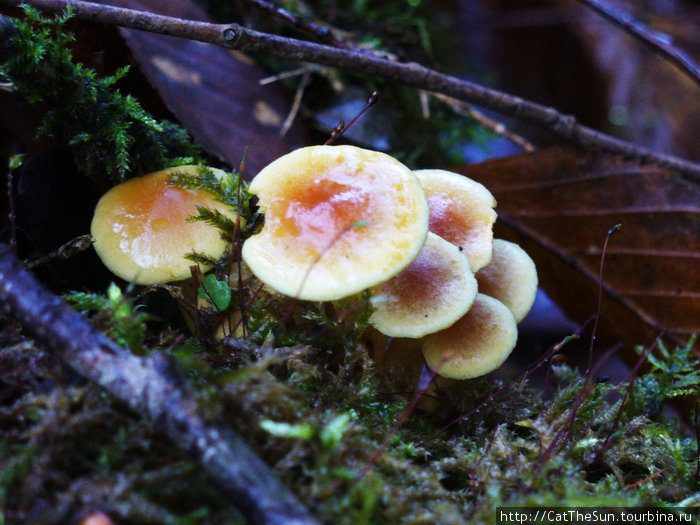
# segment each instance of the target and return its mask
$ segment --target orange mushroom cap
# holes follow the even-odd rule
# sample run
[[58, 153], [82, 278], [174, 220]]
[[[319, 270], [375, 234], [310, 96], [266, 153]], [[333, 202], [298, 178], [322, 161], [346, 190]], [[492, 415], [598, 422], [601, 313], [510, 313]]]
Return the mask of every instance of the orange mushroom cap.
[[535, 264], [530, 257], [518, 244], [500, 239], [495, 239], [493, 243], [493, 255], [490, 263], [479, 271], [476, 275], [480, 292], [495, 298], [504, 303], [512, 312], [517, 322], [521, 321], [530, 310], [535, 300], [538, 284], [538, 279]]
[[494, 209], [496, 202], [492, 194], [481, 184], [460, 174], [438, 169], [414, 170], [424, 190], [430, 206], [430, 231], [463, 249], [475, 273], [490, 262], [493, 236], [492, 228], [497, 216]]
[[[169, 184], [172, 173], [198, 174], [201, 168], [197, 166], [181, 166], [176, 168], [171, 168], [126, 181], [110, 189], [98, 202], [91, 226], [91, 234], [95, 240], [94, 247], [103, 262], [113, 273], [127, 281], [139, 284], [150, 284], [182, 280], [190, 277], [190, 268], [194, 263], [184, 257], [190, 252], [204, 253], [214, 259], [222, 258], [228, 245], [221, 237], [219, 230], [203, 222], [187, 222], [187, 218], [197, 214], [197, 205], [215, 209], [235, 220], [236, 214], [207, 191], [187, 189]], [[211, 170], [221, 177], [225, 173], [220, 170]]]
[[265, 212], [265, 223], [262, 231], [245, 241], [242, 251], [243, 259], [258, 278], [278, 292], [305, 300], [323, 301], [339, 299], [359, 292], [389, 279], [405, 268], [420, 252], [428, 232], [429, 210], [425, 195], [416, 177], [401, 163], [388, 155], [351, 146], [314, 146], [298, 149], [276, 160], [262, 170], [251, 182], [249, 191], [258, 196], [260, 209]]
[[433, 233], [430, 232], [420, 253], [403, 271], [391, 279], [373, 288], [373, 303], [375, 310], [369, 320], [377, 330], [389, 336], [415, 338], [446, 328], [463, 316], [471, 306], [477, 292], [477, 284], [466, 257], [457, 247]]
[[467, 379], [484, 375], [498, 368], [506, 359], [514, 348], [517, 341], [517, 325], [511, 312], [503, 303], [489, 296], [478, 293], [468, 313], [447, 329], [424, 337], [422, 349], [428, 366], [441, 376], [456, 379]]

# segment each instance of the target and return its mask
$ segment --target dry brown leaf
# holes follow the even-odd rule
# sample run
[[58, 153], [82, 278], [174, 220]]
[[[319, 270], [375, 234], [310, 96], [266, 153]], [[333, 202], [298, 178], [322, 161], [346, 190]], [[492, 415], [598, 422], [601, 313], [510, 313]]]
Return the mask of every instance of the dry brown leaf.
[[[304, 144], [303, 132], [299, 126], [294, 126], [282, 137], [279, 132], [292, 105], [276, 84], [261, 86], [258, 82], [268, 74], [241, 53], [234, 53], [217, 46], [194, 41], [122, 28], [121, 33], [144, 74], [159, 92], [169, 109], [206, 149], [233, 167], [238, 167], [247, 148], [247, 173], [251, 176], [274, 159]], [[110, 0], [102, 3], [186, 19], [207, 21], [205, 13], [194, 3], [188, 0], [172, 0], [168, 2], [153, 0]]]
[[671, 171], [604, 155], [585, 154], [561, 147], [462, 167], [460, 172], [485, 184], [494, 194], [498, 202], [499, 217], [496, 235], [518, 242], [530, 253], [537, 265], [541, 284], [550, 296], [574, 319], [583, 322], [596, 313], [599, 293], [599, 272], [603, 245], [608, 231], [619, 223], [623, 227], [610, 238], [603, 270], [603, 313], [600, 319], [600, 335], [612, 341], [622, 341], [628, 346], [647, 343], [663, 329], [677, 341], [685, 342], [690, 334], [700, 332], [700, 185]]

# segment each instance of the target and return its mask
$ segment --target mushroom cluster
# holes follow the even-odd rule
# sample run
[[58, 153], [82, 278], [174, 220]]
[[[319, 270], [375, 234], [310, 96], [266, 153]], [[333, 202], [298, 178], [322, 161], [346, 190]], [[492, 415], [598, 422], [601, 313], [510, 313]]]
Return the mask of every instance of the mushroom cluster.
[[501, 365], [515, 346], [518, 323], [533, 304], [538, 282], [534, 263], [522, 249], [513, 243], [493, 239], [495, 199], [484, 186], [456, 173], [440, 170], [411, 170], [389, 155], [348, 145], [338, 146], [314, 146], [298, 149], [272, 162], [253, 179], [248, 190], [258, 197], [260, 210], [266, 215], [262, 231], [246, 240], [241, 251], [244, 262], [263, 283], [280, 293], [308, 301], [333, 301], [372, 289], [374, 312], [370, 320], [376, 330], [390, 337], [414, 339], [421, 347], [427, 364], [440, 375], [458, 380], [484, 375]]
[[[459, 174], [437, 169], [412, 171], [389, 155], [352, 146], [321, 146], [304, 147], [281, 157], [260, 171], [248, 188], [257, 198], [265, 219], [262, 229], [243, 243], [242, 258], [251, 272], [273, 291], [307, 301], [336, 301], [371, 289], [374, 311], [369, 322], [384, 337], [415, 341], [410, 346], [420, 346], [426, 363], [441, 376], [460, 380], [483, 375], [500, 366], [514, 348], [517, 337], [517, 325], [533, 304], [538, 281], [533, 261], [517, 244], [493, 238], [495, 199], [484, 186]], [[97, 253], [113, 274], [138, 285], [187, 280], [192, 263], [185, 255], [196, 251], [214, 260], [224, 256], [229, 242], [206, 223], [187, 220], [203, 206], [235, 221], [236, 213], [205, 190], [184, 188], [170, 183], [174, 174], [196, 177], [202, 168], [195, 166], [180, 166], [133, 179], [112, 188], [99, 200], [91, 227]], [[221, 170], [209, 169], [217, 179], [226, 175]]]

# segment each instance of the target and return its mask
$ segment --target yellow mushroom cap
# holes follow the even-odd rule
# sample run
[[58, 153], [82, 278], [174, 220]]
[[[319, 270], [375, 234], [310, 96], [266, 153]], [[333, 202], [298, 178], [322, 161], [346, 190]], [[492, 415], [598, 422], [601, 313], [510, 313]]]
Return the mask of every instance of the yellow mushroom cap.
[[496, 369], [504, 362], [515, 346], [517, 339], [517, 325], [511, 311], [501, 302], [491, 297], [478, 293], [468, 313], [447, 329], [424, 337], [422, 349], [428, 366], [441, 376], [456, 379], [467, 379], [484, 375]]
[[305, 300], [323, 301], [339, 299], [359, 292], [389, 279], [405, 268], [420, 252], [428, 232], [429, 209], [425, 195], [416, 177], [401, 163], [388, 155], [351, 146], [314, 146], [298, 149], [276, 160], [262, 170], [251, 182], [249, 191], [258, 196], [260, 209], [266, 213], [263, 230], [245, 241], [242, 252], [243, 259], [258, 278], [278, 292]]
[[417, 338], [446, 328], [463, 316], [469, 309], [477, 293], [477, 283], [466, 256], [454, 245], [431, 232], [428, 236], [421, 252], [401, 273], [372, 289], [375, 309], [369, 321], [378, 331], [393, 337]]
[[497, 203], [489, 190], [481, 184], [460, 174], [438, 169], [414, 170], [426, 194], [430, 208], [430, 231], [463, 249], [475, 273], [490, 261], [493, 236], [493, 225], [496, 219], [496, 213], [493, 209]]
[[[217, 210], [233, 219], [237, 215], [207, 191], [187, 189], [169, 184], [169, 177], [176, 172], [196, 176], [201, 168], [194, 166], [181, 166], [153, 173], [121, 183], [104, 194], [97, 204], [91, 226], [91, 234], [95, 240], [94, 247], [104, 264], [116, 275], [128, 281], [140, 284], [150, 284], [182, 280], [190, 277], [190, 268], [194, 263], [184, 257], [191, 252], [203, 253], [215, 259], [224, 255], [227, 244], [222, 238], [218, 229], [203, 222], [187, 222], [187, 218], [197, 214], [197, 204]], [[216, 174], [223, 175], [222, 170], [212, 170]]]
[[480, 292], [495, 298], [504, 303], [512, 312], [517, 322], [521, 321], [532, 307], [537, 292], [538, 280], [535, 264], [527, 253], [518, 244], [500, 239], [495, 239], [493, 243], [493, 253], [491, 262], [479, 271], [476, 275]]

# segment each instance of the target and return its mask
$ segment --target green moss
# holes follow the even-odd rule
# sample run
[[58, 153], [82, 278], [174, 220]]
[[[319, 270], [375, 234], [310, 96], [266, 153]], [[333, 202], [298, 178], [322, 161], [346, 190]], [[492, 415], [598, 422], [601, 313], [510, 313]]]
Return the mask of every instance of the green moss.
[[131, 95], [122, 95], [115, 85], [129, 72], [127, 67], [100, 79], [94, 71], [74, 61], [71, 51], [72, 35], [65, 31], [65, 23], [70, 17], [70, 9], [64, 16], [52, 18], [41, 16], [35, 9], [25, 8], [25, 18], [12, 20], [18, 30], [12, 38], [12, 53], [0, 67], [0, 79], [11, 83], [15, 90], [32, 103], [44, 103], [48, 108], [38, 133], [55, 137], [69, 145], [77, 165], [83, 173], [99, 181], [119, 182], [127, 177], [158, 170], [187, 158], [191, 161], [200, 157], [199, 149], [184, 129], [168, 121], [159, 122], [152, 118]]
[[133, 305], [132, 299], [123, 295], [122, 290], [113, 282], [109, 287], [106, 295], [86, 292], [74, 292], [66, 294], [64, 298], [77, 310], [89, 316], [98, 327], [122, 346], [129, 348], [134, 353], [141, 354], [145, 353], [145, 346], [146, 324], [150, 316]]
[[[684, 434], [679, 424], [662, 411], [651, 418], [643, 412], [647, 405], [621, 401], [629, 383], [592, 385], [575, 371], [559, 365], [554, 371], [563, 383], [549, 403], [540, 404], [538, 391], [519, 386], [520, 397], [530, 400], [529, 410], [508, 409], [510, 390], [480, 410], [491, 414], [458, 423], [441, 434], [429, 414], [413, 411], [402, 427], [393, 428], [408, 407], [405, 396], [383, 392], [386, 387], [372, 372], [374, 365], [367, 356], [346, 354], [335, 366], [328, 366], [328, 353], [308, 345], [225, 355], [206, 345], [189, 343], [172, 349], [211, 415], [223, 418], [256, 449], [327, 523], [443, 523], [468, 519], [493, 524], [495, 507], [529, 505], [600, 506], [669, 504], [697, 497], [700, 488], [693, 479], [697, 468], [696, 440]], [[52, 473], [65, 481], [34, 493], [51, 501], [65, 496], [76, 479], [96, 481], [107, 491], [125, 474], [130, 482], [115, 500], [126, 504], [131, 517], [146, 515], [146, 508], [162, 518], [154, 523], [208, 523], [211, 516], [234, 515], [205, 480], [197, 492], [201, 498], [183, 505], [181, 481], [199, 477], [190, 463], [150, 431], [147, 424], [121, 414], [104, 395], [91, 388], [69, 386], [59, 374], [50, 405], [46, 396], [27, 393], [18, 400], [23, 408], [0, 413], [5, 418], [24, 418], [24, 431], [10, 433], [0, 447], [1, 493], [10, 517], [28, 504], [20, 487]], [[654, 369], [634, 380], [635, 398], [649, 395], [644, 389], [660, 380], [661, 369]], [[462, 394], [482, 398], [486, 382], [461, 383]], [[36, 435], [53, 444], [38, 455]], [[668, 358], [683, 354], [683, 349], [673, 350]], [[217, 355], [215, 366], [209, 357]]]
[[183, 173], [174, 170], [170, 177], [170, 183], [184, 188], [206, 190], [217, 198], [221, 202], [240, 215], [241, 219], [240, 224], [218, 211], [201, 206], [197, 207], [198, 213], [187, 220], [204, 222], [220, 229], [222, 238], [230, 243], [235, 237], [237, 241], [245, 240], [253, 231], [257, 224], [250, 207], [250, 195], [247, 190], [248, 184], [237, 171], [229, 172], [219, 176], [206, 166], [201, 166], [196, 174]]

